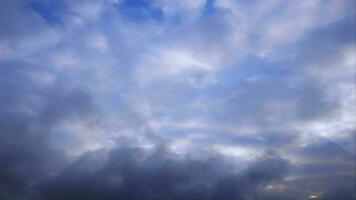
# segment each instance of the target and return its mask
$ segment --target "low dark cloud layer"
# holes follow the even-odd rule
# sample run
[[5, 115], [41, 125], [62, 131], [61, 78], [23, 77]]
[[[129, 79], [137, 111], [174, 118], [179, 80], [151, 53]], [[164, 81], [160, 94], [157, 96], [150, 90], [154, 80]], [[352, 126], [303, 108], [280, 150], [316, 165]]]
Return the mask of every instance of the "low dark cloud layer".
[[41, 184], [41, 198], [48, 199], [160, 199], [247, 199], [255, 197], [258, 192], [259, 187], [281, 179], [286, 176], [289, 168], [289, 164], [287, 160], [281, 158], [277, 155], [270, 153], [263, 156], [242, 171], [236, 172], [233, 167], [233, 163], [225, 158], [220, 156], [210, 157], [206, 159], [199, 159], [191, 157], [184, 157], [172, 154], [163, 147], [161, 147], [148, 154], [142, 149], [130, 147], [121, 147], [110, 152], [107, 159], [100, 167], [96, 164], [102, 162], [102, 152], [95, 152], [89, 153], [80, 158], [74, 163], [64, 169], [60, 174]]

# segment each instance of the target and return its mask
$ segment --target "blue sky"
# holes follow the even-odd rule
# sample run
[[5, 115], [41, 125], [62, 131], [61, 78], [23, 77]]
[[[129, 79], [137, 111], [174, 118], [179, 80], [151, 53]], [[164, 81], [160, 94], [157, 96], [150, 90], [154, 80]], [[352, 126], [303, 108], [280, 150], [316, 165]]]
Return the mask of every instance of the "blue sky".
[[272, 0], [257, 1], [237, 0], [0, 0], [0, 199], [138, 199], [294, 199], [356, 199], [355, 143], [356, 137], [356, 94], [355, 75], [356, 55], [355, 0], [302, 0], [294, 1]]

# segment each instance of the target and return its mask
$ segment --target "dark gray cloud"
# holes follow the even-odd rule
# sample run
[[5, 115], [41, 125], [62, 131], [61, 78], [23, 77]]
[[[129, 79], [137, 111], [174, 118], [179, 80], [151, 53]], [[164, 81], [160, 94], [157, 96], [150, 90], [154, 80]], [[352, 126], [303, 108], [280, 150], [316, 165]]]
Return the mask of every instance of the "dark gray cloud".
[[51, 130], [58, 124], [66, 120], [71, 120], [76, 117], [90, 114], [93, 110], [94, 106], [89, 95], [85, 91], [77, 90], [68, 90], [63, 88], [61, 83], [55, 83], [52, 87], [40, 88], [31, 75], [42, 70], [27, 63], [19, 62], [0, 62], [1, 71], [0, 82], [1, 82], [0, 105], [0, 128], [1, 132], [0, 137], [0, 198], [11, 199], [11, 195], [20, 196], [31, 191], [30, 187], [42, 178], [46, 177], [50, 174], [55, 173], [64, 163], [63, 156], [52, 147], [49, 141]]
[[131, 199], [247, 199], [254, 195], [258, 188], [270, 182], [277, 181], [286, 176], [289, 166], [288, 161], [273, 153], [269, 153], [255, 161], [246, 169], [240, 172], [235, 171], [232, 163], [222, 156], [209, 157], [205, 159], [189, 157], [182, 157], [166, 150], [164, 147], [160, 147], [148, 154], [143, 149], [131, 147], [121, 147], [110, 152], [108, 158], [101, 166], [97, 166], [98, 160], [101, 164], [102, 162], [99, 152], [94, 152], [84, 155], [75, 162], [62, 171], [59, 175], [42, 183], [41, 190], [41, 198], [46, 199]]

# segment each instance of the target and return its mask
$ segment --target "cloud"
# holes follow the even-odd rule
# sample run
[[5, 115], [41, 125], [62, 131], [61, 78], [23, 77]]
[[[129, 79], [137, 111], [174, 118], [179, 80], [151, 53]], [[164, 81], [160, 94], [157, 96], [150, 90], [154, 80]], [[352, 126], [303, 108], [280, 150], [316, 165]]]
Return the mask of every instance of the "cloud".
[[76, 162], [71, 165], [60, 174], [47, 182], [43, 183], [42, 193], [45, 199], [58, 198], [77, 198], [96, 199], [100, 198], [113, 199], [121, 198], [130, 199], [140, 198], [147, 199], [164, 199], [170, 197], [184, 199], [193, 199], [197, 198], [210, 199], [218, 198], [239, 199], [246, 199], [253, 194], [254, 187], [261, 186], [271, 181], [274, 181], [284, 177], [287, 172], [288, 166], [288, 162], [276, 155], [270, 154], [265, 155], [242, 172], [236, 173], [225, 158], [220, 156], [207, 158], [202, 160], [199, 158], [180, 157], [167, 150], [163, 147], [159, 147], [148, 154], [141, 149], [130, 147], [121, 147], [110, 152], [108, 157], [102, 166], [95, 166], [102, 157], [100, 152], [95, 152], [85, 155]]
[[0, 159], [1, 179], [0, 177], [1, 198], [12, 198], [13, 195], [21, 195], [26, 193], [31, 190], [30, 187], [38, 180], [56, 172], [64, 163], [62, 163], [62, 155], [54, 149], [49, 143], [51, 130], [64, 121], [87, 115], [93, 110], [94, 106], [91, 101], [89, 95], [79, 89], [77, 90], [68, 90], [58, 81], [52, 85], [44, 88], [37, 85], [30, 75], [37, 72], [41, 72], [42, 69], [20, 62], [9, 62], [5, 61], [0, 63], [2, 74], [1, 78], [0, 111], [0, 129], [1, 127], [0, 144], [1, 148]]
[[355, 11], [352, 0], [304, 1], [288, 2], [276, 0], [256, 1], [209, 0], [205, 1], [119, 0], [84, 1], [13, 1], [5, 0], [0, 3], [0, 124], [0, 199], [121, 199], [304, 199], [314, 196], [320, 199], [355, 199], [355, 104]]

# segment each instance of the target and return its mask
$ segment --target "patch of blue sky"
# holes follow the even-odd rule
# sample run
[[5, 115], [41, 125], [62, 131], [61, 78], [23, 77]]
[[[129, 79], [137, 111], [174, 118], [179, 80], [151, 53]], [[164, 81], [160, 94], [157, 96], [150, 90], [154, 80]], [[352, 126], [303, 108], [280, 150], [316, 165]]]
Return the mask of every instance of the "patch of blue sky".
[[206, 2], [203, 8], [202, 13], [203, 17], [206, 17], [212, 15], [216, 10], [216, 8], [214, 6], [215, 0], [206, 0]]
[[123, 3], [117, 5], [117, 7], [122, 16], [126, 19], [135, 22], [145, 22], [151, 20], [153, 20], [159, 22], [163, 20], [164, 19], [164, 15], [163, 11], [159, 8], [154, 6], [151, 0], [126, 0], [122, 2]]
[[[204, 5], [201, 10], [201, 20], [214, 18], [218, 18], [217, 19], [226, 14], [232, 11], [230, 10], [225, 8], [217, 7], [215, 5], [216, 0], [206, 0], [206, 1]], [[210, 29], [210, 31], [214, 31], [214, 29]], [[219, 19], [218, 21], [220, 21]]]
[[62, 22], [60, 18], [60, 14], [65, 10], [65, 5], [62, 1], [56, 0], [58, 1], [30, 1], [28, 5], [32, 9], [39, 15], [48, 23], [52, 25], [55, 25], [63, 23]]

